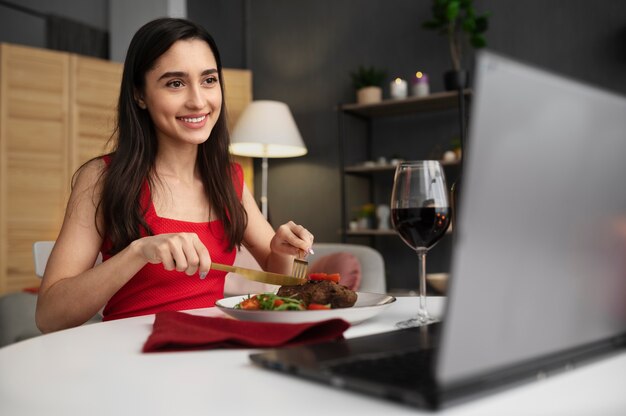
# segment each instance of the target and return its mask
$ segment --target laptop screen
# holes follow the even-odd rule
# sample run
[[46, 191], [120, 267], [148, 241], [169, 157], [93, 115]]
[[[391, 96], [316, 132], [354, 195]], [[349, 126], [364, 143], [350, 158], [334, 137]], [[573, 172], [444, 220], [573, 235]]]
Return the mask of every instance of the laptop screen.
[[467, 152], [451, 277], [450, 300], [443, 332], [437, 371], [438, 379], [444, 383], [453, 383], [518, 362], [607, 339], [626, 332], [626, 146], [626, 98], [518, 63], [485, 51], [478, 56]]

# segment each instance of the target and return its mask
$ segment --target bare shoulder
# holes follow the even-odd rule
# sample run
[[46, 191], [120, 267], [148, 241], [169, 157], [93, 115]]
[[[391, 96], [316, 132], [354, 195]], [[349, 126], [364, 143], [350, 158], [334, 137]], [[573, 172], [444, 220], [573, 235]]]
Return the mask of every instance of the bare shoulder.
[[88, 215], [92, 216], [95, 209], [99, 204], [102, 188], [101, 178], [106, 169], [106, 164], [102, 158], [97, 158], [90, 161], [81, 166], [76, 172], [72, 180], [72, 189], [69, 201], [67, 214], [76, 212], [76, 210], [83, 211], [83, 208], [87, 207]]
[[76, 172], [74, 176], [72, 186], [81, 189], [92, 189], [96, 188], [106, 169], [106, 164], [102, 158], [97, 158], [89, 161], [80, 167]]

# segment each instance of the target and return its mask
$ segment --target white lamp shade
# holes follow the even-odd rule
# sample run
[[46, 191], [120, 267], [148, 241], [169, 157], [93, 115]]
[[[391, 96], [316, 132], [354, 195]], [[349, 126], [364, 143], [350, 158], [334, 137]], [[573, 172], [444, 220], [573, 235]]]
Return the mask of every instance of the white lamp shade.
[[307, 150], [293, 117], [287, 105], [281, 102], [265, 100], [252, 101], [244, 111], [237, 122], [232, 133], [230, 151], [234, 154], [242, 156], [276, 158], [301, 156], [306, 154]]

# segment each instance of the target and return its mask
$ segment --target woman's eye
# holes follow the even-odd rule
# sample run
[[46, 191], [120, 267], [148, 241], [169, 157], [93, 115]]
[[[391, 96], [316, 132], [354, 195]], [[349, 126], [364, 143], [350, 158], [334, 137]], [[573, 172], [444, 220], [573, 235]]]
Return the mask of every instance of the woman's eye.
[[205, 79], [205, 83], [208, 84], [217, 84], [218, 82], [218, 81], [217, 77], [209, 77]]
[[174, 88], [179, 88], [183, 86], [183, 83], [179, 80], [175, 80], [168, 82], [168, 84], [167, 85]]

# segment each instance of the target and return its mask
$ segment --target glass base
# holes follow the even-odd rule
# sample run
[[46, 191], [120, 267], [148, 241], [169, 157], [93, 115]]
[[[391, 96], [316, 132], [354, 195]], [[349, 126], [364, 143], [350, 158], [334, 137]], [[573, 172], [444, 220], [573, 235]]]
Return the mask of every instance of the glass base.
[[438, 321], [438, 320], [429, 315], [419, 315], [415, 317], [407, 320], [401, 321], [396, 323], [396, 327], [402, 329], [407, 328], [418, 327], [430, 324]]

